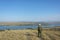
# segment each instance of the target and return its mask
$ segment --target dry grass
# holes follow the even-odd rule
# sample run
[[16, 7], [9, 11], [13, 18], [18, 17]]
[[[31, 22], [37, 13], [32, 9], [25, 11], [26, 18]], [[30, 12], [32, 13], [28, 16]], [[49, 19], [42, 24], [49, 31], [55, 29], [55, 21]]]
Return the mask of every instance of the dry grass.
[[[27, 35], [29, 34], [26, 33], [30, 33], [29, 37], [30, 35], [30, 39], [35, 40], [36, 39], [37, 40], [39, 38], [35, 38], [37, 37], [33, 35], [35, 34], [31, 35], [33, 31], [31, 30], [8, 30], [10, 31], [7, 30], [5, 31], [0, 32], [0, 40], [27, 40], [28, 39]], [[32, 32], [31, 33], [31, 31], [32, 31]]]
[[[5, 30], [5, 31], [2, 31], [0, 32], [0, 40], [41, 40], [42, 39], [37, 37], [37, 30]], [[60, 36], [57, 36], [60, 35], [60, 31], [44, 31], [42, 32], [42, 38], [43, 40], [53, 40], [54, 38], [55, 40], [59, 40], [60, 38], [59, 38]], [[56, 38], [56, 39], [55, 38]]]

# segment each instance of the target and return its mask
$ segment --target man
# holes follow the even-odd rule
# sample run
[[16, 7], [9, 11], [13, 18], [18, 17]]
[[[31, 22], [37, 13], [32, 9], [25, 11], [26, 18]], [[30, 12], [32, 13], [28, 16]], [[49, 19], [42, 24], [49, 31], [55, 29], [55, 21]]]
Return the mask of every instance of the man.
[[42, 31], [42, 28], [40, 23], [38, 26], [38, 37], [41, 37], [42, 33], [41, 35]]

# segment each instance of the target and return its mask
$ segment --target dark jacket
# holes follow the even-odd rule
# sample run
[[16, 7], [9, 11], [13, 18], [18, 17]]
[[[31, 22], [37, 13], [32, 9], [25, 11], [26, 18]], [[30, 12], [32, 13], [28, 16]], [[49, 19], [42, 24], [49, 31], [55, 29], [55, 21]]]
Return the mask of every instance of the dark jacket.
[[40, 32], [41, 34], [42, 28], [41, 26], [40, 26], [38, 26], [38, 32]]

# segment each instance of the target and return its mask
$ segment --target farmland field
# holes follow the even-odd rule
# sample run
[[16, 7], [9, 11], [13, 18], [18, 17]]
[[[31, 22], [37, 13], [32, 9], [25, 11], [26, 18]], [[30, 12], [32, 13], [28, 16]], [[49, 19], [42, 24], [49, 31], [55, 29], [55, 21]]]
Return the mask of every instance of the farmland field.
[[42, 36], [40, 37], [37, 36], [37, 30], [7, 30], [3, 31], [0, 31], [0, 40], [60, 40], [60, 31], [42, 31]]

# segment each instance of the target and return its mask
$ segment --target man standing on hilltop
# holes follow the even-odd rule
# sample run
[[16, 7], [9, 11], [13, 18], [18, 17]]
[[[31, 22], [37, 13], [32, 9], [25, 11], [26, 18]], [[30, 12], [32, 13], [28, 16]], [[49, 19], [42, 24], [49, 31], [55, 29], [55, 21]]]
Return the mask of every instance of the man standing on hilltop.
[[40, 23], [38, 26], [38, 37], [41, 37], [42, 33], [41, 35], [42, 31], [42, 27]]

